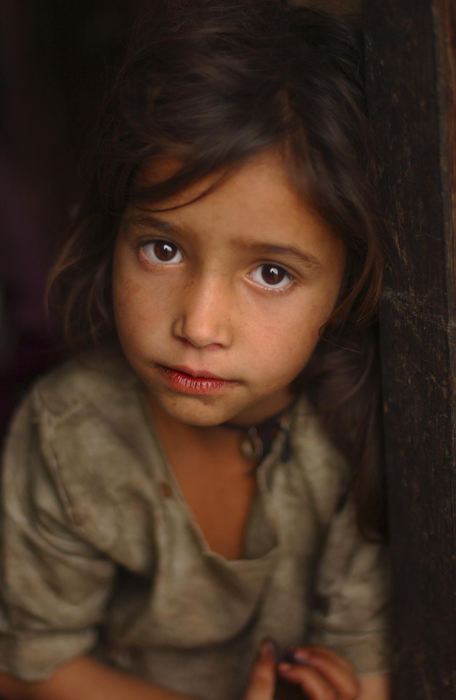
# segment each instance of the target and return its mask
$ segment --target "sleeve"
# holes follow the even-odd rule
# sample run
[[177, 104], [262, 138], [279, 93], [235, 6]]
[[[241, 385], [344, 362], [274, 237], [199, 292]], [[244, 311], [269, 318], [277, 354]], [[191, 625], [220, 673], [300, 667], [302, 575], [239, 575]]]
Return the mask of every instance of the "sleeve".
[[389, 672], [391, 666], [390, 613], [389, 599], [390, 593], [388, 554], [384, 546], [365, 541], [359, 533], [356, 523], [353, 503], [349, 498], [332, 519], [318, 568], [315, 586], [315, 594], [311, 616], [311, 643], [329, 647], [350, 661], [360, 674]]
[[43, 417], [34, 394], [26, 399], [14, 420], [6, 447], [2, 470], [2, 486], [0, 496], [0, 670], [26, 680], [39, 680], [48, 677], [62, 663], [93, 650], [97, 641], [97, 628], [103, 621], [105, 607], [110, 594], [115, 571], [113, 562], [103, 556], [79, 535], [61, 484], [40, 426]]

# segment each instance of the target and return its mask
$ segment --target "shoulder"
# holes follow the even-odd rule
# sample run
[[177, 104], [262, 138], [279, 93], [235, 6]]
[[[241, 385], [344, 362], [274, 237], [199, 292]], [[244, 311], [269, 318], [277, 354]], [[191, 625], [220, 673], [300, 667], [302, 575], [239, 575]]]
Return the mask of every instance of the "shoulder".
[[29, 427], [38, 431], [41, 448], [49, 463], [57, 464], [61, 474], [66, 474], [67, 478], [74, 474], [92, 469], [103, 474], [103, 465], [112, 477], [116, 463], [120, 467], [123, 460], [114, 455], [120, 455], [140, 458], [139, 452], [147, 452], [150, 448], [147, 442], [151, 435], [142, 395], [141, 383], [119, 352], [102, 350], [86, 354], [65, 363], [37, 381], [24, 403]]
[[27, 420], [37, 427], [45, 444], [57, 440], [61, 443], [67, 435], [76, 437], [77, 430], [90, 435], [100, 421], [115, 426], [121, 426], [129, 404], [137, 405], [141, 384], [119, 352], [112, 350], [104, 349], [87, 353], [76, 357], [55, 368], [37, 380], [25, 398], [12, 427], [13, 432], [17, 424], [24, 424]]
[[291, 422], [290, 429], [294, 444], [298, 451], [303, 451], [307, 453], [312, 453], [319, 457], [327, 456], [334, 460], [340, 454], [334, 445], [325, 428], [315, 407], [307, 397], [306, 395], [301, 395], [297, 401]]
[[119, 352], [109, 349], [105, 349], [84, 354], [66, 362], [37, 380], [30, 394], [48, 415], [62, 421], [80, 408], [92, 403], [108, 402], [122, 396], [125, 392], [138, 387], [138, 381]]
[[14, 418], [5, 444], [4, 464], [17, 472], [19, 464], [31, 473], [38, 470], [38, 462], [57, 481], [72, 489], [88, 480], [99, 480], [101, 489], [103, 479], [113, 478], [117, 470], [121, 470], [127, 455], [130, 459], [141, 450], [145, 452], [149, 448], [137, 435], [142, 431], [148, 436], [146, 415], [141, 398], [140, 383], [120, 354], [106, 350], [86, 354], [63, 364], [37, 380], [23, 401]]
[[[57, 497], [65, 516], [85, 539], [106, 550], [129, 536], [138, 520], [142, 523], [150, 509], [146, 498], [155, 498], [155, 492], [151, 487], [151, 477], [160, 467], [160, 450], [149, 423], [140, 383], [121, 356], [108, 352], [91, 353], [62, 365], [38, 380], [25, 399], [14, 420], [5, 447], [3, 459], [3, 472], [9, 485], [21, 480], [40, 508]], [[141, 520], [141, 507], [145, 516]]]
[[5, 444], [4, 463], [14, 465], [28, 463], [34, 455], [44, 459], [44, 463], [56, 473], [74, 475], [98, 461], [102, 462], [106, 454], [116, 449], [124, 432], [132, 433], [131, 442], [135, 443], [132, 427], [145, 422], [140, 397], [140, 383], [120, 354], [109, 350], [102, 350], [85, 354], [63, 364], [38, 379], [23, 400], [13, 419]]
[[306, 396], [302, 395], [298, 400], [290, 424], [290, 433], [294, 452], [301, 461], [306, 461], [307, 471], [325, 473], [332, 477], [337, 476], [346, 483], [349, 478], [349, 467], [341, 453], [336, 447], [327, 432], [316, 409]]
[[322, 521], [327, 523], [350, 490], [350, 466], [329, 437], [315, 408], [305, 395], [301, 395], [297, 402], [291, 418], [290, 427], [290, 437], [292, 448], [292, 459], [290, 465], [290, 471], [294, 474], [294, 478], [300, 482], [307, 495], [311, 500]]

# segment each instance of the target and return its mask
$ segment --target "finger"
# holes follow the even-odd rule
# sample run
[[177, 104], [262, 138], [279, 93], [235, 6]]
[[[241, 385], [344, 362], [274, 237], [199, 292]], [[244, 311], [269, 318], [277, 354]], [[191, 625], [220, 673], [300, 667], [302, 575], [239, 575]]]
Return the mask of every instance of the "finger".
[[311, 645], [303, 647], [297, 647], [292, 650], [293, 658], [299, 662], [312, 662], [314, 658], [321, 657], [326, 658], [342, 668], [355, 675], [355, 669], [349, 661], [332, 650], [327, 648], [314, 645]]
[[300, 684], [302, 688], [313, 700], [315, 694], [315, 700], [336, 698], [344, 700], [351, 700], [359, 696], [359, 683], [356, 677], [350, 672], [324, 657], [316, 655], [308, 665], [280, 664], [278, 668], [280, 674], [293, 682]]
[[275, 668], [275, 650], [272, 642], [264, 641], [261, 645], [259, 653], [252, 668], [248, 687], [243, 700], [273, 700], [275, 688], [276, 673]]
[[281, 663], [278, 667], [278, 674], [289, 681], [298, 685], [310, 700], [339, 700], [338, 693], [318, 671], [310, 666], [299, 666], [286, 663]]
[[[358, 680], [350, 664], [349, 667], [343, 666], [324, 655], [316, 654], [311, 655], [310, 663], [312, 667], [316, 668], [320, 673], [331, 685], [337, 689], [340, 695], [344, 698], [357, 698], [360, 688]], [[337, 661], [341, 661], [339, 656]]]

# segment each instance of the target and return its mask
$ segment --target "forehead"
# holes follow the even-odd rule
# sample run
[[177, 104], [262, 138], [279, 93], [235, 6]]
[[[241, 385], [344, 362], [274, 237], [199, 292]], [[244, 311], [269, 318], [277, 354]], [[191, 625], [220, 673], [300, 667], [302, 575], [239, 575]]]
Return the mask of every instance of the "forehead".
[[263, 184], [274, 179], [275, 184], [293, 191], [284, 159], [279, 150], [271, 148], [253, 156], [238, 164], [222, 166], [207, 176], [199, 177], [192, 172], [192, 163], [188, 167], [186, 162], [174, 157], [161, 156], [143, 164], [136, 177], [133, 190], [158, 187], [166, 193], [166, 185], [175, 179], [179, 180], [183, 173], [189, 175], [190, 184], [179, 189], [178, 193], [170, 197], [165, 195], [163, 199], [158, 200], [161, 208], [176, 206], [183, 206], [194, 199], [218, 189], [223, 184], [228, 180], [245, 181], [252, 179], [261, 179]]
[[[145, 207], [158, 212], [163, 212], [181, 209], [185, 209], [185, 214], [225, 206], [229, 207], [237, 201], [252, 202], [252, 209], [258, 211], [260, 202], [264, 207], [265, 202], [272, 197], [275, 204], [286, 199], [293, 209], [300, 208], [310, 208], [310, 204], [303, 202], [291, 185], [289, 178], [281, 157], [273, 152], [265, 152], [238, 166], [219, 171], [197, 180], [170, 196], [165, 196], [148, 205], [146, 196]], [[180, 175], [184, 164], [176, 158], [161, 158], [143, 166], [135, 181], [135, 189], [159, 188], [166, 192], [166, 184], [170, 179]], [[196, 207], [197, 202], [202, 206]]]
[[[300, 196], [292, 186], [281, 156], [267, 151], [231, 171], [213, 174], [194, 183], [177, 194], [150, 205], [144, 204], [141, 208], [149, 209], [157, 218], [181, 229], [200, 234], [207, 240], [233, 239], [238, 243], [261, 242], [273, 245], [306, 245], [310, 254], [328, 256], [346, 249], [340, 237], [336, 236], [304, 197]], [[182, 165], [176, 159], [164, 159], [144, 167], [138, 178], [139, 187], [153, 186], [176, 174]]]

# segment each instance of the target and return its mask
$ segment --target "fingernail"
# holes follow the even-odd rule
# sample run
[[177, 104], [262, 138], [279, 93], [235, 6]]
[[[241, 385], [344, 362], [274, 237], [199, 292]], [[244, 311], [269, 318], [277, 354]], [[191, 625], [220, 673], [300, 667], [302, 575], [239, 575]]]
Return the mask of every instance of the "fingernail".
[[300, 649], [294, 649], [292, 652], [294, 661], [299, 664], [302, 665], [308, 665], [310, 662], [310, 658], [309, 653], [305, 651]]
[[278, 666], [278, 670], [283, 672], [287, 672], [291, 671], [293, 667], [292, 664], [285, 662], [281, 662]]
[[262, 656], [271, 655], [275, 659], [277, 655], [277, 646], [273, 639], [269, 638], [264, 638], [261, 643], [260, 648], [260, 653]]

